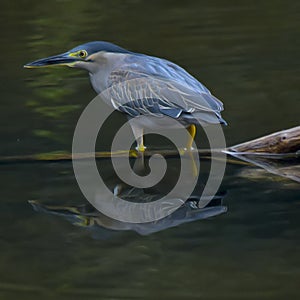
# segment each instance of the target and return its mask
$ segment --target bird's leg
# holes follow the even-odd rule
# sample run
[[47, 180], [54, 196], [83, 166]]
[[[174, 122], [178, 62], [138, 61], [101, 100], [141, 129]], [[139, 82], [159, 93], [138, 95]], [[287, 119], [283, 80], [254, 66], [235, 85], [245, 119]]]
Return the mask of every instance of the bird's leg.
[[[186, 147], [184, 150], [186, 151], [187, 150], [191, 160], [191, 167], [193, 176], [196, 177], [198, 174], [198, 170], [199, 172], [194, 155], [196, 154], [190, 151], [193, 150], [193, 146], [192, 148], [193, 143], [196, 133], [196, 126], [193, 124], [191, 124], [187, 129], [189, 133], [190, 136], [189, 136]], [[198, 155], [197, 153], [196, 155]]]
[[143, 132], [143, 128], [138, 127], [140, 126], [135, 126], [132, 122], [131, 124], [132, 130], [137, 143], [136, 151], [137, 150], [139, 152], [144, 152], [146, 148], [144, 145]]
[[143, 130], [142, 128], [142, 134], [141, 136], [137, 138], [137, 145], [136, 150], [139, 152], [145, 152], [146, 148], [144, 145]]
[[188, 137], [187, 147], [186, 145], [187, 149], [187, 150], [191, 150], [193, 149], [192, 144], [193, 146], [193, 142], [196, 134], [196, 127], [193, 123], [192, 125], [190, 125], [187, 129], [190, 135], [189, 139]]

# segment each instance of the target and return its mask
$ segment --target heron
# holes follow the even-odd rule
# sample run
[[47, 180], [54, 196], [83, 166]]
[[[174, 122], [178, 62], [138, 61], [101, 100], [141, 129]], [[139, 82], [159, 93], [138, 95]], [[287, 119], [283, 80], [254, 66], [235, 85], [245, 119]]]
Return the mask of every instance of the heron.
[[[196, 133], [196, 125], [221, 124], [227, 124], [220, 114], [223, 109], [223, 103], [210, 93], [208, 88], [201, 83], [183, 68], [168, 60], [130, 51], [112, 43], [104, 41], [93, 41], [78, 46], [64, 53], [37, 60], [26, 64], [24, 68], [36, 68], [54, 66], [65, 66], [83, 69], [89, 72], [90, 79], [93, 89], [99, 94], [109, 90], [111, 95], [108, 99], [109, 104], [115, 109], [127, 115], [128, 118], [135, 121], [130, 123], [137, 145], [136, 149], [140, 152], [144, 152], [146, 148], [144, 144], [143, 134], [145, 127], [156, 128], [163, 128], [174, 127], [174, 123], [168, 120], [174, 119], [190, 133], [186, 148], [191, 150]], [[143, 87], [142, 94], [139, 90]]]

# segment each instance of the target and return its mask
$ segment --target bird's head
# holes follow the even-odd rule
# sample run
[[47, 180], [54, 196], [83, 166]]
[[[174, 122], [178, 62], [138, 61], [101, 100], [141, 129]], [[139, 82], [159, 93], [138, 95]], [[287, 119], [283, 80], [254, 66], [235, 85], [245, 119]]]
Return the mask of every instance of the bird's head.
[[37, 68], [53, 66], [64, 66], [75, 67], [85, 69], [91, 71], [93, 68], [95, 63], [103, 54], [108, 53], [129, 53], [131, 52], [118, 46], [108, 42], [99, 41], [95, 41], [84, 44], [78, 46], [64, 53], [52, 56], [34, 61], [23, 66], [26, 68]]

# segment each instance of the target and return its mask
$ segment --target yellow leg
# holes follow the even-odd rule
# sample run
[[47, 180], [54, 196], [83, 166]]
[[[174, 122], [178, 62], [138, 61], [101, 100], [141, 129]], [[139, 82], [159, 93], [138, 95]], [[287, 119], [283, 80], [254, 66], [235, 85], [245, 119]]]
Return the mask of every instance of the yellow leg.
[[145, 152], [146, 148], [144, 145], [143, 132], [144, 132], [143, 128], [139, 127], [140, 126], [135, 126], [133, 122], [131, 125], [131, 126], [133, 133], [137, 143], [137, 147], [135, 149], [139, 152]]
[[141, 134], [137, 139], [137, 146], [136, 148], [138, 152], [145, 152], [146, 148], [144, 145], [143, 130], [144, 129], [139, 129], [141, 130]]
[[188, 150], [193, 150], [193, 143], [196, 133], [196, 126], [193, 124], [187, 128], [187, 129], [190, 135], [188, 139], [187, 146], [186, 145], [187, 150], [189, 151], [189, 154], [191, 161], [191, 168], [193, 176], [196, 177], [198, 174], [198, 170], [194, 156], [194, 155], [198, 155], [198, 154], [193, 153]]
[[187, 143], [187, 148], [188, 150], [192, 149], [193, 142], [196, 134], [196, 127], [193, 123], [192, 125], [190, 125], [187, 129], [190, 135], [190, 136]]

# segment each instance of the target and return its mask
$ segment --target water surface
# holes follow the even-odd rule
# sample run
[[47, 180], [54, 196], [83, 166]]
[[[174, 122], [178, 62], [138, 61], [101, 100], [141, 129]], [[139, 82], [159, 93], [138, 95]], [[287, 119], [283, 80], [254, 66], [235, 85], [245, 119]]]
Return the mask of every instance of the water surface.
[[[299, 185], [287, 179], [257, 172], [252, 168], [229, 165], [221, 189], [227, 193], [223, 203], [228, 212], [212, 218], [188, 223], [144, 236], [130, 230], [114, 231], [100, 227], [96, 230], [72, 225], [70, 221], [58, 215], [36, 212], [28, 202], [33, 199], [49, 205], [78, 205], [86, 203], [76, 183], [70, 163], [2, 164], [0, 170], [1, 194], [0, 215], [0, 289], [1, 299], [75, 299], [79, 298], [102, 299], [299, 299], [300, 254]], [[299, 125], [300, 4], [294, 1], [115, 1], [46, 1], [3, 1], [0, 14], [2, 47], [1, 64], [1, 145], [0, 156], [20, 155], [56, 151], [70, 151], [73, 133], [77, 119], [87, 103], [95, 96], [85, 72], [73, 69], [25, 70], [21, 67], [31, 60], [58, 53], [90, 40], [109, 40], [131, 50], [164, 57], [180, 64], [210, 88], [225, 104], [224, 117], [230, 125], [224, 129], [228, 146], [275, 131]], [[99, 150], [107, 150], [109, 138], [103, 137], [99, 144]], [[107, 136], [116, 129], [112, 126], [107, 132]]]

